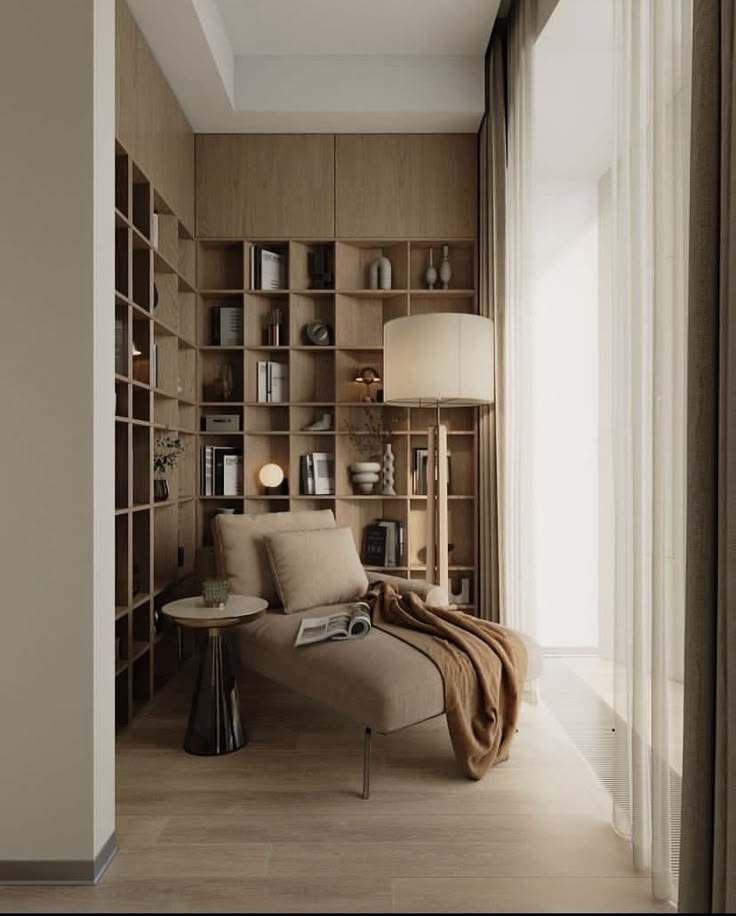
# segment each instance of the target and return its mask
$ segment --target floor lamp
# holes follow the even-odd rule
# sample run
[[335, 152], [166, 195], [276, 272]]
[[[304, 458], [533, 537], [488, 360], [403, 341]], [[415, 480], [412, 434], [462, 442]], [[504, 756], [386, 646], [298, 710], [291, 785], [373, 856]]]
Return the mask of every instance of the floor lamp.
[[436, 409], [436, 425], [428, 429], [427, 504], [427, 578], [447, 590], [449, 584], [448, 563], [448, 495], [447, 428], [441, 422], [440, 411], [442, 406], [473, 406], [492, 403], [494, 395], [494, 367], [493, 322], [482, 316], [458, 313], [430, 313], [393, 319], [384, 325], [384, 401], [392, 405]]

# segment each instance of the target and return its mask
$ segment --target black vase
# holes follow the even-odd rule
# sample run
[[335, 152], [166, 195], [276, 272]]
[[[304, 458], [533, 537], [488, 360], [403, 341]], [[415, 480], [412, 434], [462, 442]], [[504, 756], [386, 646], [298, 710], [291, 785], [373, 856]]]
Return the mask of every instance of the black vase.
[[168, 500], [170, 494], [168, 480], [161, 478], [154, 478], [154, 500], [159, 501], [164, 501]]

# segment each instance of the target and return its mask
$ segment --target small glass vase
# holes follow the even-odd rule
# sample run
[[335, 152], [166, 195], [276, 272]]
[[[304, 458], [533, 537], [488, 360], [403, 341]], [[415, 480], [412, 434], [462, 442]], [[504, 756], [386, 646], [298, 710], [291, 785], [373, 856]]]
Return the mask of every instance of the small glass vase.
[[202, 586], [202, 595], [205, 606], [212, 608], [220, 608], [225, 607], [229, 596], [229, 580], [226, 578], [213, 578], [204, 579]]
[[168, 480], [164, 478], [154, 478], [153, 486], [154, 484], [154, 501], [164, 501], [168, 500], [170, 496], [170, 492]]

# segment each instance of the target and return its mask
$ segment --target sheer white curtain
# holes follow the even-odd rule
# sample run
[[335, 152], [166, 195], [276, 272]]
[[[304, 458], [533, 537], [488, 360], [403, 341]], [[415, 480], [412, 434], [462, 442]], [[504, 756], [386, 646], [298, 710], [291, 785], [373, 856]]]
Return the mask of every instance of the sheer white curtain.
[[529, 0], [520, 0], [512, 10], [508, 30], [507, 52], [508, 100], [506, 195], [506, 263], [505, 328], [497, 344], [502, 350], [501, 364], [503, 373], [498, 386], [503, 393], [496, 403], [499, 468], [500, 623], [536, 636], [536, 622], [533, 618], [533, 579], [531, 567], [531, 544], [532, 522], [529, 461], [530, 447], [530, 338], [529, 329], [532, 281], [531, 214], [532, 198], [533, 50], [536, 37], [536, 5]]
[[676, 891], [681, 753], [681, 690], [684, 625], [685, 515], [686, 312], [692, 0], [614, 0], [614, 157], [612, 171], [612, 402], [614, 567], [614, 692], [618, 721], [616, 757], [619, 778], [614, 800], [614, 825], [631, 839], [636, 869], [651, 870], [654, 897], [674, 900]]

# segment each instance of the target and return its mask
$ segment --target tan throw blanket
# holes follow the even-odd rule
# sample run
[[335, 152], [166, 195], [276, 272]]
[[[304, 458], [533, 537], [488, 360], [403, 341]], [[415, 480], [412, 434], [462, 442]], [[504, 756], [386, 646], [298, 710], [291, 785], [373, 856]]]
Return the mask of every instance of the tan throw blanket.
[[374, 625], [417, 648], [435, 663], [443, 677], [446, 715], [450, 737], [456, 759], [469, 779], [480, 779], [490, 766], [507, 759], [516, 727], [527, 664], [527, 651], [521, 639], [510, 630], [459, 611], [430, 607], [413, 591], [401, 596], [391, 584], [380, 582], [369, 591]]

